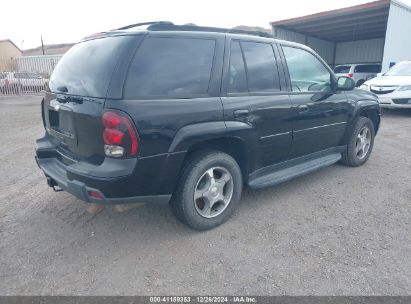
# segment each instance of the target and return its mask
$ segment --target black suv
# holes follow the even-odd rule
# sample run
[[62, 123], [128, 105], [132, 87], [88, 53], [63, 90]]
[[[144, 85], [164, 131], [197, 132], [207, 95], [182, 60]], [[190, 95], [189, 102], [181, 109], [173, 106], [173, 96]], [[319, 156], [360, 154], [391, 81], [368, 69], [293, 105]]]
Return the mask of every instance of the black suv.
[[44, 136], [36, 141], [36, 161], [47, 177], [48, 184], [56, 190], [62, 189], [87, 202], [107, 204], [170, 202], [172, 211], [183, 222], [195, 229], [203, 230], [212, 228], [226, 221], [239, 203], [243, 185], [253, 188], [267, 187], [340, 161], [348, 166], [361, 166], [369, 158], [380, 122], [380, 109], [376, 96], [368, 92], [354, 89], [355, 83], [347, 76], [336, 79], [331, 69], [314, 51], [304, 45], [272, 39], [268, 34], [184, 25], [175, 25], [169, 22], [154, 22], [147, 24], [137, 24], [85, 38], [64, 55], [52, 74], [47, 92], [42, 102], [42, 116], [46, 132]]

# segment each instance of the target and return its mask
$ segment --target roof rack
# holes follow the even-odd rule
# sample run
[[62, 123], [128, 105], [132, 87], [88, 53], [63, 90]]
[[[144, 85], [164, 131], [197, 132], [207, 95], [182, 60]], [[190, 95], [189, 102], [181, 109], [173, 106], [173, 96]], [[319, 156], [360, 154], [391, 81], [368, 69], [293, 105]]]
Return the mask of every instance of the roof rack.
[[133, 24], [125, 26], [115, 29], [113, 30], [125, 30], [133, 28], [147, 25], [162, 24], [173, 24], [172, 22], [166, 21], [153, 21], [151, 22], [146, 22]]
[[129, 25], [116, 29], [117, 30], [124, 30], [146, 25], [150, 25], [145, 29], [152, 31], [195, 31], [210, 32], [227, 33], [240, 34], [251, 35], [269, 38], [273, 38], [273, 35], [265, 32], [259, 31], [251, 31], [235, 29], [231, 29], [214, 27], [210, 27], [198, 26], [189, 24], [185, 25], [176, 25], [169, 21], [155, 21], [153, 22], [148, 22], [140, 23]]

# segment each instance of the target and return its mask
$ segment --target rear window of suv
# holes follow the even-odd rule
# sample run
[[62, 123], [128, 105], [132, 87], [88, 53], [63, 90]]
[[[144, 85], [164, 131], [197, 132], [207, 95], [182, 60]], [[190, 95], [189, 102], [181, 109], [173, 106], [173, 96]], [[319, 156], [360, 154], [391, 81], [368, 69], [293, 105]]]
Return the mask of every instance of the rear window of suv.
[[138, 50], [130, 68], [125, 87], [125, 96], [128, 98], [145, 98], [154, 96], [171, 97], [189, 97], [195, 95], [203, 95], [208, 93], [215, 48], [215, 40], [211, 39], [189, 38], [159, 37], [147, 37]]
[[357, 65], [354, 70], [354, 73], [377, 73], [381, 72], [381, 65], [371, 64], [367, 64], [369, 65]]
[[63, 87], [67, 88], [67, 93], [69, 94], [101, 98], [106, 97], [107, 92], [110, 79], [114, 69], [121, 54], [121, 47], [132, 37], [128, 36], [115, 36], [95, 39], [82, 42], [75, 45], [68, 51], [58, 63], [51, 76], [49, 85], [51, 92], [57, 92]]
[[350, 72], [351, 66], [338, 66], [334, 68], [334, 73], [348, 73]]

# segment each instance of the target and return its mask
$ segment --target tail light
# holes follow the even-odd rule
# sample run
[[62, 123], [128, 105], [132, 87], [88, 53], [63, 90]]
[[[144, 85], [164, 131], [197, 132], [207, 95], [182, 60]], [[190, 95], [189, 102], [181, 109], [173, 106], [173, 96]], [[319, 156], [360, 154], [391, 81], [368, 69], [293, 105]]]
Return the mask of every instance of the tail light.
[[353, 77], [353, 73], [349, 73], [347, 76], [351, 78]]
[[103, 114], [102, 121], [104, 128], [103, 135], [105, 155], [109, 157], [113, 157], [117, 158], [122, 157], [130, 157], [137, 156], [138, 146], [139, 144], [136, 132], [131, 121], [126, 114], [119, 111], [107, 111]]

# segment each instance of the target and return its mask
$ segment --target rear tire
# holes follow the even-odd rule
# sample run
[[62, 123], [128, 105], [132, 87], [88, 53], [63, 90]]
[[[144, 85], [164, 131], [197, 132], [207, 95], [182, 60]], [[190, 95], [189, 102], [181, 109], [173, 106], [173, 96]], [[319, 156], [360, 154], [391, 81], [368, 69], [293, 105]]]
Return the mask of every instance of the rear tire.
[[214, 151], [202, 151], [189, 157], [184, 167], [175, 193], [170, 203], [170, 206], [175, 216], [183, 223], [196, 230], [208, 230], [218, 226], [227, 221], [232, 214], [239, 203], [242, 190], [242, 178], [241, 171], [236, 161], [230, 156], [222, 152]]
[[356, 122], [352, 130], [352, 132], [349, 138], [346, 150], [342, 153], [342, 157], [341, 162], [345, 165], [353, 167], [357, 167], [363, 165], [369, 158], [373, 148], [375, 133], [374, 127], [372, 122], [369, 118], [363, 117], [359, 117]]

